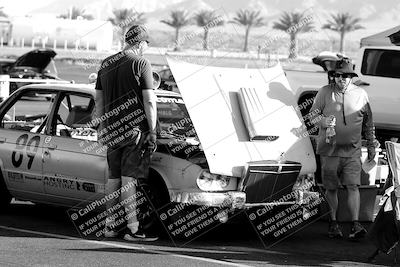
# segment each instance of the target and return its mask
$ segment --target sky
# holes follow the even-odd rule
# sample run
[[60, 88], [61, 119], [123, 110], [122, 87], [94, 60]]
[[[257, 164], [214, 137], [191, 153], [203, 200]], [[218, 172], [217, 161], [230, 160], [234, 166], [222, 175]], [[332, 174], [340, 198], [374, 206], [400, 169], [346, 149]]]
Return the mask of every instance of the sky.
[[[170, 11], [180, 8], [184, 8], [192, 11], [204, 9], [216, 9], [224, 13], [228, 16], [233, 16], [236, 11], [240, 9], [251, 9], [260, 10], [267, 21], [271, 21], [276, 20], [283, 11], [303, 11], [307, 9], [315, 13], [322, 25], [330, 16], [330, 14], [340, 12], [348, 12], [354, 16], [361, 18], [361, 24], [366, 28], [349, 34], [349, 38], [354, 39], [358, 39], [400, 25], [400, 0], [394, 0], [290, 0], [170, 0], [168, 1], [162, 0], [60, 0], [0, 0], [0, 7], [4, 7], [4, 11], [11, 16], [24, 16], [26, 15], [37, 16], [45, 14], [55, 16], [66, 12], [71, 5], [83, 8], [89, 13], [100, 19], [106, 19], [112, 16], [112, 9], [119, 8], [134, 7], [137, 12], [146, 12], [149, 24], [156, 27], [167, 27], [159, 22], [160, 19], [167, 19]], [[272, 23], [268, 23], [267, 27], [271, 27]]]

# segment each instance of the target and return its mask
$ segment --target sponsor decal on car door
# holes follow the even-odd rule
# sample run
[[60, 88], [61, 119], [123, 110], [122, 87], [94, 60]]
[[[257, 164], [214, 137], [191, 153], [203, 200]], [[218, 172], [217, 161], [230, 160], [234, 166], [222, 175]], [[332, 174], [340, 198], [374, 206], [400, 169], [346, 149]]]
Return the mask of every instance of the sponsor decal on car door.
[[43, 181], [45, 193], [53, 194], [65, 198], [65, 201], [74, 202], [90, 201], [95, 198], [97, 198], [104, 193], [105, 178], [107, 162], [104, 154], [97, 154], [96, 151], [85, 152], [80, 146], [81, 140], [65, 137], [52, 136], [50, 141], [44, 144], [44, 153], [43, 172], [44, 176]]

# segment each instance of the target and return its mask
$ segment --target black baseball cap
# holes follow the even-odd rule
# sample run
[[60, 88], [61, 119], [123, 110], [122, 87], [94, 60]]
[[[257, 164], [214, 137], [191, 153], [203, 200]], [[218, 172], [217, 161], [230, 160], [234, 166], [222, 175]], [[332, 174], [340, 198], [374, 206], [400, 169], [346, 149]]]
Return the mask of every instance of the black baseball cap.
[[149, 42], [149, 38], [147, 30], [145, 26], [143, 25], [134, 25], [126, 32], [125, 37], [125, 43], [132, 45], [140, 42], [143, 41]]

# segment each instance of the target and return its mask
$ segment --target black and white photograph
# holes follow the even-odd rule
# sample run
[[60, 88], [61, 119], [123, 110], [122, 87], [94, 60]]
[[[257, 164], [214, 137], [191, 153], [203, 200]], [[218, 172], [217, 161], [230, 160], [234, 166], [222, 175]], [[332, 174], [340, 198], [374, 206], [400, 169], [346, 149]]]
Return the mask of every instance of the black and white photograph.
[[400, 266], [400, 2], [395, 0], [298, 0], [121, 0], [0, 0], [0, 266], [97, 266]]

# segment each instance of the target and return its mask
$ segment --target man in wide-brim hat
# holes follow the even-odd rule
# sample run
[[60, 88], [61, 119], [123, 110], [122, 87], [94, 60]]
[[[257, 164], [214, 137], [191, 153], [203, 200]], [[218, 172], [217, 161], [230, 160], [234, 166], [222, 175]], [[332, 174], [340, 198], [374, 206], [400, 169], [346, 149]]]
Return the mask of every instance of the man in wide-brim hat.
[[[352, 83], [352, 78], [358, 76], [354, 71], [354, 66], [348, 59], [338, 60], [333, 74], [335, 82], [321, 88], [316, 96], [310, 112], [315, 115], [313, 119], [319, 126], [319, 133], [317, 141], [317, 149], [316, 153], [320, 155], [321, 163], [321, 172], [322, 182], [326, 191], [326, 198], [330, 207], [330, 216], [331, 220], [328, 232], [329, 237], [334, 238], [343, 237], [342, 232], [336, 220], [336, 214], [338, 205], [338, 187], [341, 185], [345, 186], [347, 193], [347, 202], [353, 224], [349, 235], [349, 239], [357, 239], [366, 235], [366, 229], [358, 222], [359, 217], [360, 201], [359, 187], [361, 176], [361, 139], [363, 133], [367, 141], [368, 153], [368, 160], [373, 160], [375, 156], [375, 148], [374, 144], [375, 138], [372, 114], [367, 94], [364, 89], [357, 86]], [[326, 137], [327, 128], [334, 128], [335, 132], [334, 141], [329, 143]]]

